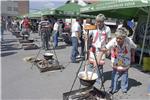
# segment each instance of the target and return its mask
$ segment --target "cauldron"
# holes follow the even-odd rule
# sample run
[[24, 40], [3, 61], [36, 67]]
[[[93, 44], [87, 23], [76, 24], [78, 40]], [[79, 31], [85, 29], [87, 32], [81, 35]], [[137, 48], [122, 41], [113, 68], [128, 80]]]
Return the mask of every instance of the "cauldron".
[[[94, 73], [90, 71], [87, 71], [87, 73], [84, 71], [80, 72], [79, 71], [78, 77], [80, 81], [81, 84], [85, 86], [89, 86], [89, 87], [93, 85], [98, 77], [97, 73]], [[91, 77], [92, 73], [93, 75], [91, 79]]]
[[32, 42], [30, 43], [34, 42], [34, 39], [29, 39], [29, 42]]
[[45, 60], [49, 60], [53, 58], [53, 54], [51, 53], [46, 53], [43, 55]]

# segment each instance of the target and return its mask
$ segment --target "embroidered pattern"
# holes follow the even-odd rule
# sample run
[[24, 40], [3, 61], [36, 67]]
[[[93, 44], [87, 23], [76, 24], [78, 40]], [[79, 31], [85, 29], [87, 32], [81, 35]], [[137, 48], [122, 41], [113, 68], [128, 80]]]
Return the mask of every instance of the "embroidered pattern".
[[117, 46], [115, 46], [112, 51], [111, 54], [111, 56], [113, 60], [113, 65], [120, 66], [125, 65], [123, 66], [128, 66], [130, 64], [130, 60], [128, 54], [129, 52], [126, 46], [125, 46], [121, 48]]

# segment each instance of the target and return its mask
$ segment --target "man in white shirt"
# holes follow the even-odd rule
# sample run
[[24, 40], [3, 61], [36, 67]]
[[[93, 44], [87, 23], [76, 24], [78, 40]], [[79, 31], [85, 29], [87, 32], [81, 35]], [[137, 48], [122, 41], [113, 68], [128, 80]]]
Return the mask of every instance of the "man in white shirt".
[[75, 23], [72, 25], [71, 30], [72, 34], [71, 35], [72, 46], [71, 59], [72, 64], [73, 63], [77, 63], [76, 59], [77, 55], [79, 55], [78, 49], [78, 45], [80, 41], [81, 30], [82, 32], [81, 28], [80, 24], [79, 24], [81, 20], [80, 18], [77, 18]]
[[48, 50], [49, 48], [49, 42], [48, 44], [49, 40], [50, 36], [49, 38], [50, 34], [49, 36], [50, 32], [49, 30], [51, 27], [49, 21], [48, 22], [47, 17], [43, 16], [42, 15], [41, 20], [39, 24], [39, 28], [38, 28], [41, 35], [42, 47], [43, 49]]
[[53, 30], [54, 34], [53, 38], [54, 46], [55, 49], [58, 45], [58, 41], [59, 33], [59, 20], [57, 20], [54, 25]]

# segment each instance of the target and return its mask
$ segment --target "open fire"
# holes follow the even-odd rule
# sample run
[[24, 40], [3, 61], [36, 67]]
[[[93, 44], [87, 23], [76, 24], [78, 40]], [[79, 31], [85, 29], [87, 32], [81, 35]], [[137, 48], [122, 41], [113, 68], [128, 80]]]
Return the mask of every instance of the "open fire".
[[75, 90], [70, 92], [64, 93], [63, 96], [64, 96], [63, 100], [112, 100], [112, 96], [108, 93], [103, 91], [100, 91], [94, 88], [95, 89], [88, 89], [84, 88], [84, 89]]

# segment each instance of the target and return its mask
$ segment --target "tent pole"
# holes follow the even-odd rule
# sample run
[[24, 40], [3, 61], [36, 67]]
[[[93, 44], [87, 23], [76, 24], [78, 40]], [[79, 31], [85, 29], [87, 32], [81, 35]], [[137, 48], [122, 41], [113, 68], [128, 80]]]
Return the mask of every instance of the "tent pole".
[[150, 16], [150, 12], [149, 14], [150, 9], [149, 7], [148, 11], [148, 15], [146, 25], [144, 36], [142, 47], [141, 52], [139, 63], [139, 65], [141, 65], [143, 54], [145, 43], [146, 36], [148, 28], [148, 24]]

